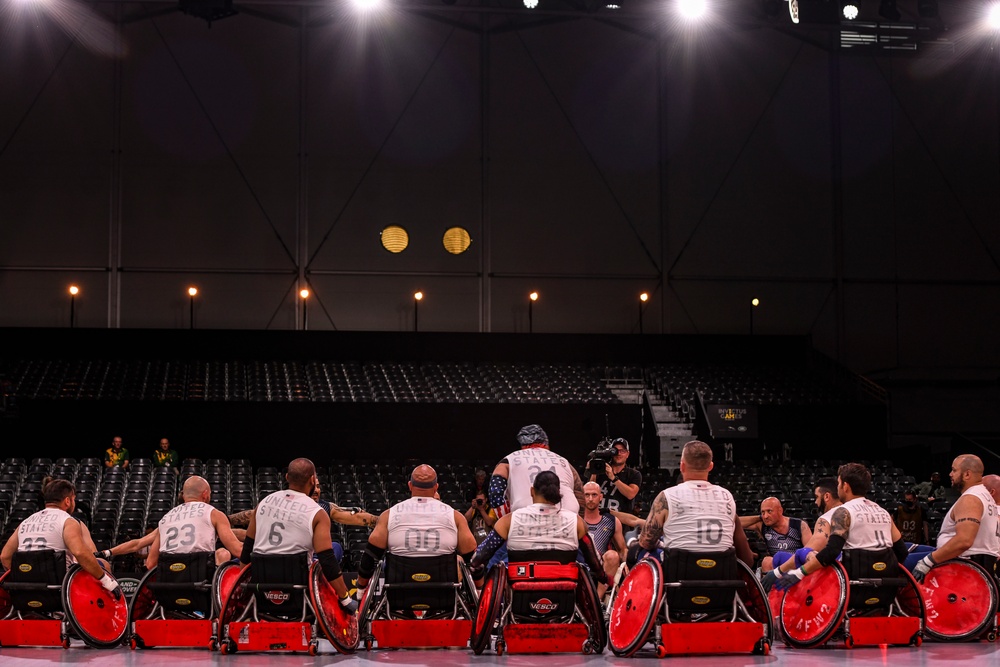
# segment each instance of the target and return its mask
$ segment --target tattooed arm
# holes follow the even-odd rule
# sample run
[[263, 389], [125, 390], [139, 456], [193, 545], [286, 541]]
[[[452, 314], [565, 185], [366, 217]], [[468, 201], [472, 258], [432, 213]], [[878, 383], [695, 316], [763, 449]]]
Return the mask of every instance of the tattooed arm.
[[[816, 553], [826, 547], [831, 533], [831, 524], [825, 519], [820, 516], [815, 523], [810, 540], [804, 546]], [[795, 568], [795, 558], [790, 558], [779, 567], [781, 573], [786, 573]]]
[[669, 512], [668, 502], [664, 492], [661, 491], [654, 500], [648, 516], [639, 537], [639, 543], [642, 548], [648, 550], [652, 550], [657, 548], [659, 540], [663, 535], [663, 529], [667, 521]]
[[817, 551], [815, 559], [809, 559], [801, 568], [803, 575], [808, 575], [835, 561], [840, 554], [849, 535], [851, 523], [851, 515], [845, 507], [838, 507], [831, 516], [830, 525], [830, 534], [825, 547], [821, 550]]
[[231, 527], [236, 528], [247, 528], [249, 525], [250, 519], [253, 515], [255, 510], [251, 509], [228, 515], [228, 517]]
[[931, 553], [933, 563], [941, 563], [947, 560], [961, 556], [967, 549], [971, 547], [979, 531], [983, 509], [983, 502], [972, 494], [962, 496], [955, 504], [950, 513], [952, 518], [955, 522], [955, 536]]

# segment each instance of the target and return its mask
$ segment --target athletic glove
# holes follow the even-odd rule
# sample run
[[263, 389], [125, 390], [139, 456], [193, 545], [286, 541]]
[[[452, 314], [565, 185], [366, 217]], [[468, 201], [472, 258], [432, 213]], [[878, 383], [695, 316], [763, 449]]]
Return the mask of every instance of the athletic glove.
[[102, 551], [97, 551], [93, 554], [95, 558], [103, 559], [109, 561], [111, 560], [112, 554], [110, 550], [100, 550]]
[[929, 570], [937, 564], [933, 559], [929, 552], [925, 557], [920, 560], [913, 569], [912, 574], [915, 580], [922, 583]]
[[122, 599], [122, 591], [117, 581], [108, 574], [105, 573], [99, 581], [99, 583], [102, 587], [113, 595], [116, 601]]
[[359, 602], [349, 595], [340, 599], [339, 602], [344, 611], [351, 615], [356, 615], [359, 608]]
[[777, 567], [769, 572], [765, 573], [761, 580], [762, 587], [765, 593], [769, 593], [771, 589], [779, 579], [783, 579], [784, 575]]
[[797, 568], [785, 574], [779, 579], [777, 579], [774, 585], [780, 590], [786, 591], [799, 582], [807, 575], [801, 568]]

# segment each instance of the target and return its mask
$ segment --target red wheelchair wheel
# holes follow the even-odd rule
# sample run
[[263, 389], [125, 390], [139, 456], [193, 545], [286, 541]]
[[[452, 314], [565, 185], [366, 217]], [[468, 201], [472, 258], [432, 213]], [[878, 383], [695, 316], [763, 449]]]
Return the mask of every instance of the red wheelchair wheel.
[[156, 581], [157, 577], [157, 571], [155, 568], [147, 571], [140, 581], [135, 593], [132, 598], [132, 603], [129, 609], [129, 617], [128, 621], [130, 629], [135, 621], [147, 619], [155, 609], [157, 604], [155, 597], [148, 583]]
[[602, 653], [607, 643], [607, 633], [601, 605], [589, 571], [583, 567], [579, 567], [578, 582], [576, 592], [576, 604], [589, 628], [590, 639], [588, 645], [592, 653]]
[[241, 569], [238, 563], [234, 561], [229, 561], [217, 567], [214, 575], [212, 585], [212, 595], [213, 617], [218, 617], [221, 611], [224, 602], [233, 588], [241, 573]]
[[310, 568], [310, 584], [309, 591], [310, 599], [319, 627], [326, 637], [341, 654], [353, 653], [359, 641], [358, 615], [346, 612], [339, 602], [339, 597], [332, 585], [326, 578], [318, 562], [313, 562]]
[[662, 604], [663, 590], [663, 577], [661, 564], [658, 560], [647, 557], [639, 561], [619, 586], [609, 618], [608, 644], [615, 655], [628, 658], [636, 653], [646, 642], [652, 630]]
[[507, 584], [507, 564], [501, 562], [494, 566], [489, 573], [480, 592], [477, 612], [470, 640], [471, 647], [476, 655], [480, 655], [488, 646], [495, 624], [499, 617], [506, 594]]
[[849, 597], [849, 584], [845, 570], [838, 561], [808, 576], [785, 592], [781, 605], [780, 622], [785, 641], [791, 647], [806, 648], [821, 645], [830, 638], [843, 622]]
[[219, 617], [219, 632], [222, 637], [229, 623], [235, 621], [242, 615], [252, 600], [253, 594], [249, 585], [251, 574], [251, 565], [248, 564], [241, 568], [237, 577], [229, 593], [223, 601], [222, 607]]
[[977, 638], [992, 626], [996, 616], [998, 603], [996, 587], [991, 580], [991, 575], [982, 567], [971, 561], [954, 559], [947, 561], [932, 568], [926, 575], [920, 588], [924, 601], [926, 635], [938, 641], [960, 641]]
[[[12, 602], [8, 592], [0, 586], [0, 618], [6, 618], [12, 607]], [[6, 579], [9, 574], [9, 570], [0, 575], [0, 585]]]
[[774, 618], [768, 596], [764, 591], [762, 586], [752, 570], [741, 561], [737, 560], [739, 574], [746, 586], [745, 592], [740, 593], [740, 598], [752, 619], [764, 625], [766, 642], [771, 645], [774, 640]]
[[94, 648], [110, 648], [120, 644], [129, 628], [129, 612], [124, 593], [117, 599], [111, 593], [105, 590], [96, 579], [77, 564], [73, 564], [67, 573], [62, 589], [63, 607], [71, 626], [85, 643]]

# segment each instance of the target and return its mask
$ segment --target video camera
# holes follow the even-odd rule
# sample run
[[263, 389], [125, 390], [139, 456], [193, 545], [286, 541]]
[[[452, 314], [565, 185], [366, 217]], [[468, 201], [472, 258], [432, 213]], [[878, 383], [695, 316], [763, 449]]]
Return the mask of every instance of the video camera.
[[591, 474], [601, 474], [605, 472], [605, 465], [612, 462], [616, 454], [616, 450], [611, 439], [604, 437], [588, 455], [587, 472]]

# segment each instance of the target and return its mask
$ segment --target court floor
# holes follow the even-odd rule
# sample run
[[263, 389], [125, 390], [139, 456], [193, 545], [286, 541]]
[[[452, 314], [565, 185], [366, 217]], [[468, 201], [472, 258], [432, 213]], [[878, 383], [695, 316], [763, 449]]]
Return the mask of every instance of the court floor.
[[[241, 667], [309, 667], [315, 665], [335, 665], [347, 667], [373, 667], [380, 665], [407, 667], [463, 667], [469, 665], [532, 667], [544, 663], [546, 667], [554, 667], [647, 664], [657, 660], [651, 651], [642, 651], [633, 659], [618, 658], [608, 651], [601, 655], [560, 654], [526, 655], [475, 655], [469, 650], [440, 649], [359, 651], [352, 655], [341, 655], [325, 640], [320, 643], [320, 654], [316, 656], [301, 654], [259, 654], [241, 653], [226, 655], [205, 650], [151, 649], [134, 651], [124, 648], [101, 650], [89, 648], [75, 641], [70, 649], [26, 648], [0, 648], [0, 667], [41, 667], [54, 664], [91, 665], [95, 667], [135, 666], [140, 667], [215, 667], [219, 665], [237, 665]], [[921, 647], [877, 648], [823, 648], [807, 650], [789, 649], [778, 643], [768, 656], [745, 655], [674, 657], [667, 658], [673, 667], [741, 667], [752, 665], [775, 667], [887, 667], [891, 662], [912, 667], [1000, 666], [1000, 644], [982, 641], [971, 643], [924, 643]]]

